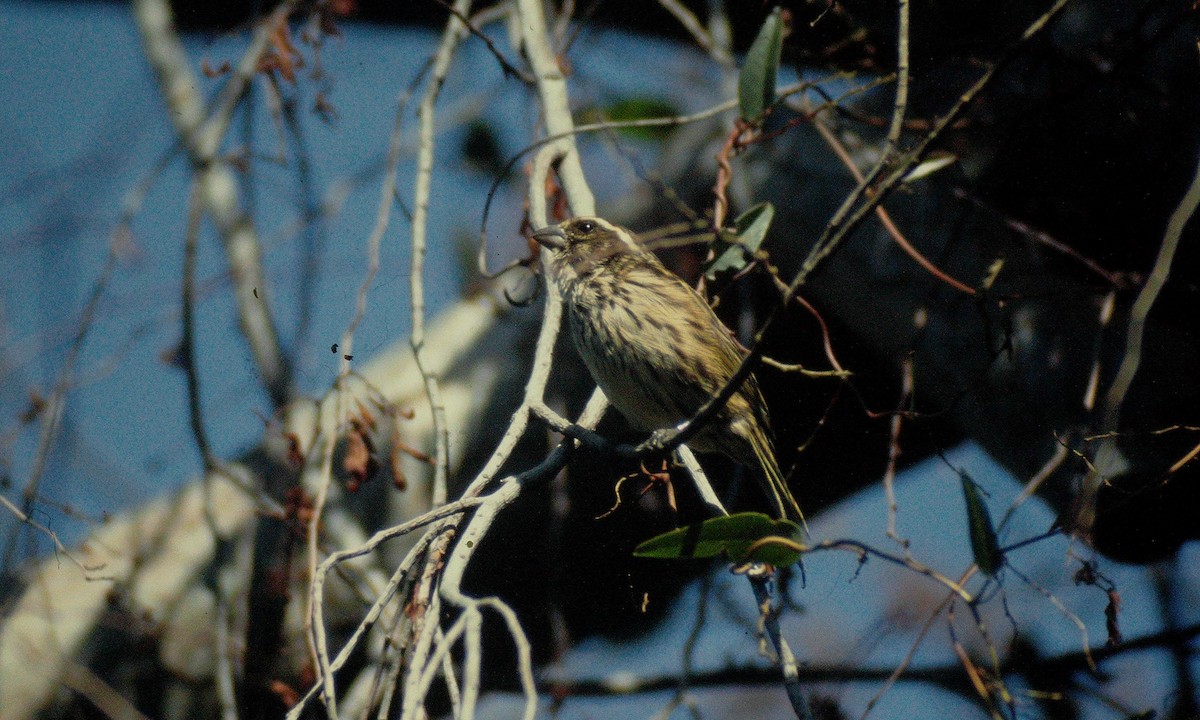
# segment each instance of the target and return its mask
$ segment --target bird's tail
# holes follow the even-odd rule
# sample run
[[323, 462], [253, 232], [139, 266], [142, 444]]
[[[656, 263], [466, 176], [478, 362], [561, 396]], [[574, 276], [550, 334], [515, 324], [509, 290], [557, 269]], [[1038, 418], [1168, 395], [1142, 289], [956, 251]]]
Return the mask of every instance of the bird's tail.
[[776, 514], [780, 517], [789, 519], [799, 523], [807, 534], [808, 529], [804, 516], [797, 502], [789, 489], [776, 460], [773, 448], [769, 438], [763, 432], [750, 432], [750, 441], [765, 479], [764, 489], [775, 508]]

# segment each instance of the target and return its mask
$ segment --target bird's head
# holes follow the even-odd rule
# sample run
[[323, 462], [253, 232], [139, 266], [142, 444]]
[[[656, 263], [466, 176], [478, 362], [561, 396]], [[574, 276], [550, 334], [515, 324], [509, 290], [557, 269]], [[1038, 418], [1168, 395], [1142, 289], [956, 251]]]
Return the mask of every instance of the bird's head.
[[580, 276], [590, 273], [611, 259], [623, 256], [638, 255], [644, 252], [630, 231], [597, 217], [577, 217], [558, 224], [537, 230], [532, 237], [540, 244], [551, 251], [550, 271], [559, 282], [572, 282]]

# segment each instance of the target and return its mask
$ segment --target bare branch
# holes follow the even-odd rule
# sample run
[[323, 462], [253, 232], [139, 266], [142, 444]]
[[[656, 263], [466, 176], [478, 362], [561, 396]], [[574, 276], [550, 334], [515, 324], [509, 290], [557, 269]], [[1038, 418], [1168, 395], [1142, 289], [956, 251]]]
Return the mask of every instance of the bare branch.
[[410, 283], [412, 327], [410, 341], [417, 364], [423, 377], [433, 416], [436, 441], [436, 458], [433, 500], [434, 505], [445, 503], [449, 470], [449, 439], [440, 387], [437, 377], [427, 370], [423, 357], [425, 346], [425, 329], [424, 265], [426, 253], [427, 222], [434, 153], [434, 109], [456, 48], [469, 31], [465, 15], [471, 7], [471, 0], [456, 0], [435, 55], [427, 90], [418, 110], [419, 126], [419, 139], [412, 219]]
[[259, 242], [252, 219], [239, 202], [238, 180], [217, 155], [234, 110], [268, 47], [269, 37], [275, 23], [283, 23], [295, 7], [294, 0], [283, 2], [256, 27], [255, 34], [236, 71], [217, 97], [212, 112], [206, 112], [197, 90], [201, 84], [174, 29], [171, 10], [166, 0], [136, 0], [133, 5], [145, 52], [156, 75], [171, 118], [190, 159], [209, 215], [223, 241], [232, 277], [242, 333], [253, 354], [263, 385], [277, 407], [286, 403], [291, 393], [290, 368], [280, 346], [274, 320], [270, 313]]
[[[684, 28], [701, 48], [706, 51], [713, 60], [723, 67], [730, 70], [735, 69], [734, 59], [727, 46], [723, 43], [717, 42], [714, 38], [703, 26], [694, 13], [679, 0], [658, 0], [659, 5], [669, 12]], [[713, 8], [720, 8], [720, 5], [714, 4]]]
[[[1149, 314], [1167, 280], [1184, 228], [1200, 206], [1200, 165], [1198, 165], [1190, 185], [1171, 215], [1153, 268], [1132, 307], [1127, 325], [1125, 351], [1116, 375], [1105, 396], [1102, 431], [1109, 432], [1119, 430], [1122, 405], [1137, 373], [1141, 359], [1143, 339]], [[1119, 453], [1115, 437], [1104, 441], [1097, 450], [1092, 468], [1085, 479], [1077, 503], [1076, 525], [1081, 531], [1089, 532], [1095, 519], [1095, 498], [1106, 478], [1105, 474], [1116, 464]]]
[[909, 33], [910, 9], [909, 0], [897, 0], [898, 12], [897, 47], [897, 82], [893, 113], [887, 137], [887, 155], [897, 151], [906, 113], [909, 81]]
[[57, 534], [50, 528], [35, 520], [22, 510], [5, 496], [0, 494], [0, 502], [16, 519], [19, 523], [27, 525], [42, 533], [53, 542], [56, 552], [66, 557], [82, 571], [90, 579], [104, 579], [94, 576], [99, 571], [104, 569], [104, 564], [86, 564], [67, 549], [59, 539]]

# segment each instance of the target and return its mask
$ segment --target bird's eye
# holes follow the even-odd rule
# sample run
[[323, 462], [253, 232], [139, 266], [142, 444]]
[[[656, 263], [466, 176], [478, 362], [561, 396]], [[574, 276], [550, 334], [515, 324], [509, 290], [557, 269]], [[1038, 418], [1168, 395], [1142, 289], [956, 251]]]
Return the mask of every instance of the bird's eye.
[[577, 223], [576, 227], [579, 232], [584, 235], [589, 234], [595, 230], [596, 226], [594, 222], [585, 220]]

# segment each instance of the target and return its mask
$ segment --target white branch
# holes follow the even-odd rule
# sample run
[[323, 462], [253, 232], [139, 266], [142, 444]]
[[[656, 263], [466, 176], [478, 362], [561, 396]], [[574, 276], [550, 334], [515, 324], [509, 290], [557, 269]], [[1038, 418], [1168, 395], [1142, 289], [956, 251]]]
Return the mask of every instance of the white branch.
[[206, 208], [224, 244], [232, 277], [241, 331], [253, 355], [264, 386], [276, 406], [284, 405], [290, 395], [290, 370], [279, 343], [277, 330], [269, 309], [259, 241], [250, 216], [241, 205], [237, 178], [227, 165], [219, 161], [218, 152], [233, 113], [268, 46], [271, 30], [291, 13], [295, 2], [284, 2], [257, 25], [253, 39], [218, 99], [212, 113], [206, 112], [198, 89], [201, 84], [174, 29], [170, 5], [164, 0], [135, 0], [133, 7], [147, 57], [157, 77], [171, 119], [191, 161]]

